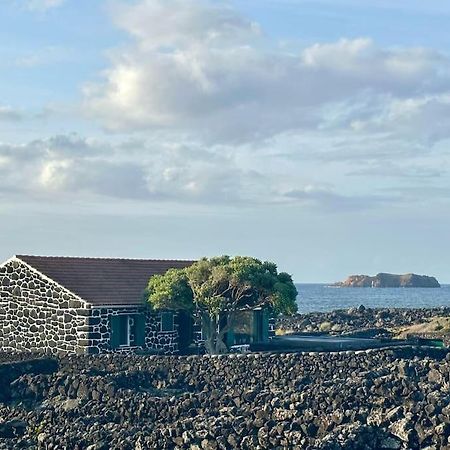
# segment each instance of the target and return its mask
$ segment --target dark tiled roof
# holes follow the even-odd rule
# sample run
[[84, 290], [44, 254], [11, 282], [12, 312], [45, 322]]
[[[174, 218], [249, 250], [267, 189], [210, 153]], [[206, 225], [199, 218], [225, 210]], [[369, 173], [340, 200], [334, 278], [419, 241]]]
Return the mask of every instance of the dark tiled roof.
[[150, 260], [128, 259], [96, 258], [66, 257], [51, 257], [15, 255], [21, 260], [77, 295], [87, 302], [94, 305], [130, 305], [142, 303], [142, 295], [150, 277], [156, 274], [162, 274], [171, 268], [184, 268], [190, 265], [195, 261], [167, 260]]

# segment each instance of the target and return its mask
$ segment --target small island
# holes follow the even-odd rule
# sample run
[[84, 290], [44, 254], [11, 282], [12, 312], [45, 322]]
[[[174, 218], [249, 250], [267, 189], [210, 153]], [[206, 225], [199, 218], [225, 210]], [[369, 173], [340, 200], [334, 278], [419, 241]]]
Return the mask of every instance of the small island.
[[411, 273], [401, 275], [385, 273], [379, 273], [375, 276], [361, 275], [351, 275], [346, 280], [332, 284], [335, 287], [365, 287], [388, 288], [399, 288], [403, 287], [410, 288], [439, 288], [440, 286], [438, 280], [434, 277], [423, 275], [419, 275]]

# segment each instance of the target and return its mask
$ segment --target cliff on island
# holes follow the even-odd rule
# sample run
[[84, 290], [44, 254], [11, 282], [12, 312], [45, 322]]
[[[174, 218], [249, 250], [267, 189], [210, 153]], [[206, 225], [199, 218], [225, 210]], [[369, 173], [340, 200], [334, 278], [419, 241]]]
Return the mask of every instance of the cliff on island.
[[340, 287], [366, 287], [389, 288], [411, 287], [422, 288], [439, 288], [440, 285], [436, 278], [428, 276], [409, 273], [409, 274], [400, 275], [384, 273], [380, 273], [375, 276], [361, 275], [351, 275], [344, 281], [335, 283], [333, 286]]

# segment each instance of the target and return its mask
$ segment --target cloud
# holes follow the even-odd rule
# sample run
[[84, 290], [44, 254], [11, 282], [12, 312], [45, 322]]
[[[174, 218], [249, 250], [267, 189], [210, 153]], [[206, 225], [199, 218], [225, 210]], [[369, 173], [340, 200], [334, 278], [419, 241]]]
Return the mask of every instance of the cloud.
[[300, 189], [289, 191], [285, 193], [286, 198], [296, 200], [304, 204], [309, 205], [329, 213], [355, 211], [359, 211], [367, 209], [371, 209], [390, 204], [394, 204], [398, 202], [399, 198], [392, 195], [346, 195], [340, 194], [328, 188], [308, 185]]
[[126, 186], [130, 184], [135, 187], [139, 182], [137, 177], [133, 184], [131, 178], [127, 180], [126, 177], [136, 175], [126, 163], [122, 164], [108, 160], [111, 156], [111, 148], [107, 145], [91, 139], [84, 139], [76, 135], [61, 135], [46, 139], [38, 139], [22, 145], [0, 144], [0, 189], [10, 191], [32, 195], [37, 194], [53, 194], [60, 196], [66, 193], [86, 193], [116, 196], [126, 195]]
[[45, 11], [62, 6], [65, 1], [67, 0], [28, 0], [26, 4], [26, 5], [29, 10], [36, 11]]
[[24, 117], [22, 112], [18, 110], [8, 106], [4, 106], [0, 105], [0, 122], [3, 121], [10, 121], [14, 122], [21, 121]]
[[0, 188], [24, 192], [29, 196], [43, 195], [52, 197], [90, 199], [98, 195], [108, 201], [122, 199], [180, 205], [184, 204], [249, 206], [280, 205], [329, 211], [356, 211], [400, 205], [406, 188], [424, 184], [437, 189], [447, 181], [447, 173], [441, 169], [449, 162], [444, 149], [449, 138], [450, 59], [434, 49], [382, 47], [368, 37], [318, 43], [294, 50], [278, 45], [256, 24], [233, 9], [228, 2], [204, 0], [137, 0], [132, 2], [116, 1], [110, 8], [114, 24], [128, 35], [122, 46], [109, 50], [110, 64], [97, 80], [84, 86], [84, 111], [107, 129], [101, 140], [74, 135], [60, 135], [16, 145], [0, 145]]
[[383, 132], [400, 137], [405, 140], [417, 141], [429, 145], [450, 138], [450, 91], [432, 95], [430, 94], [404, 98], [387, 98], [383, 103], [379, 105], [378, 110], [368, 114], [364, 117], [350, 119], [350, 127], [359, 133], [376, 133]]
[[270, 155], [264, 148], [261, 153], [251, 149], [237, 151], [226, 146], [203, 146], [193, 143], [188, 144], [168, 143], [158, 137], [120, 141], [116, 139], [102, 140], [74, 135], [58, 135], [45, 139], [38, 139], [22, 144], [0, 144], [0, 191], [3, 203], [8, 199], [45, 204], [55, 202], [62, 204], [99, 202], [103, 205], [114, 205], [119, 200], [139, 202], [144, 209], [150, 205], [159, 205], [170, 210], [193, 205], [219, 211], [225, 206], [240, 208], [259, 208], [265, 211], [278, 207], [297, 208], [328, 213], [349, 213], [412, 204], [412, 194], [421, 185], [431, 193], [435, 202], [447, 203], [446, 187], [447, 173], [438, 167], [448, 165], [450, 157], [435, 164], [423, 157], [415, 166], [411, 162], [406, 165], [388, 160], [384, 163], [360, 161], [326, 161], [316, 159], [298, 161], [284, 158], [277, 153]]
[[423, 165], [411, 164], [402, 164], [387, 161], [382, 164], [378, 162], [374, 163], [370, 163], [366, 166], [351, 171], [346, 175], [353, 176], [357, 176], [368, 177], [366, 176], [387, 177], [400, 180], [405, 179], [411, 179], [419, 181], [425, 181], [434, 180], [447, 174], [447, 170], [441, 167], [437, 167], [431, 166], [427, 167]]
[[299, 187], [300, 182], [288, 176], [281, 178], [269, 165], [256, 168], [251, 157], [247, 162], [242, 155], [238, 157], [222, 148], [208, 149], [191, 145], [163, 144], [150, 141], [132, 141], [120, 143], [109, 143], [76, 135], [60, 135], [45, 139], [34, 140], [24, 145], [0, 144], [0, 191], [15, 193], [29, 198], [67, 200], [74, 196], [85, 201], [101, 196], [107, 201], [123, 199], [164, 204], [180, 204], [247, 206], [292, 204], [329, 210], [350, 210], [366, 208], [363, 197], [353, 198], [338, 194], [332, 185]]
[[113, 4], [111, 10], [113, 19], [116, 25], [136, 38], [141, 50], [165, 50], [190, 47], [201, 43], [207, 45], [223, 45], [228, 46], [231, 42], [239, 45], [243, 40], [254, 38], [260, 34], [259, 25], [241, 16], [223, 2], [211, 2], [207, 0], [142, 0], [129, 4], [119, 1]]
[[34, 195], [48, 195], [60, 198], [68, 195], [79, 194], [85, 199], [98, 195], [113, 198], [126, 198], [135, 200], [177, 202], [236, 204], [263, 200], [258, 190], [268, 191], [263, 179], [255, 170], [239, 168], [233, 158], [215, 153], [208, 150], [152, 143], [136, 142], [121, 144], [111, 144], [74, 135], [61, 135], [50, 138], [37, 140], [22, 145], [0, 144], [0, 190], [12, 191]]
[[110, 130], [126, 132], [161, 129], [181, 132], [204, 142], [237, 144], [253, 143], [289, 132], [301, 133], [305, 130], [316, 130], [328, 125], [330, 115], [339, 115], [349, 105], [360, 104], [351, 117], [356, 124], [367, 115], [364, 105], [378, 104], [389, 98], [400, 101], [425, 95], [439, 95], [450, 89], [449, 74], [450, 62], [447, 56], [431, 49], [417, 48], [380, 48], [370, 38], [342, 39], [336, 42], [314, 44], [293, 54], [285, 52], [268, 40], [261, 29], [222, 2], [173, 0], [143, 0], [130, 4], [124, 2], [116, 3], [112, 11], [113, 22], [133, 38], [132, 43], [111, 52], [111, 66], [102, 73], [102, 81], [85, 85], [85, 109]]

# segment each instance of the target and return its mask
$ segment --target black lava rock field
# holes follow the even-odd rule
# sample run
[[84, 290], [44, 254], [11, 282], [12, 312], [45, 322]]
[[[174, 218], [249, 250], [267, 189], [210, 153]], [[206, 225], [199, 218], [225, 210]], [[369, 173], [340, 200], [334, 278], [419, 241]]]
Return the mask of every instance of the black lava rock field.
[[367, 308], [361, 306], [358, 308], [351, 308], [347, 310], [335, 310], [328, 312], [316, 312], [301, 314], [296, 314], [292, 316], [281, 316], [277, 319], [276, 328], [283, 332], [292, 333], [308, 333], [325, 332], [333, 334], [343, 334], [370, 329], [376, 331], [381, 335], [386, 334], [387, 330], [425, 322], [434, 317], [450, 317], [450, 308], [446, 307], [434, 308], [419, 308], [413, 309], [391, 308]]
[[31, 359], [2, 356], [0, 367], [0, 449], [44, 449], [95, 450], [190, 449], [194, 450], [245, 449], [450, 449], [450, 359], [444, 355], [432, 357], [417, 354], [413, 347], [357, 352], [228, 355], [219, 357], [199, 356], [178, 357], [117, 355]]

